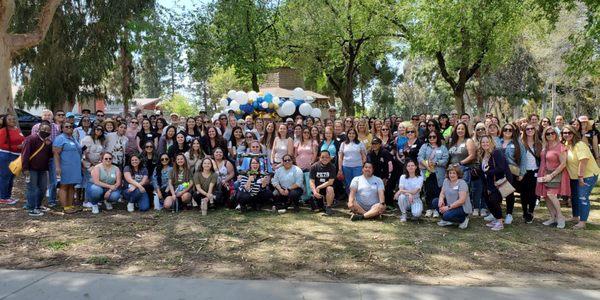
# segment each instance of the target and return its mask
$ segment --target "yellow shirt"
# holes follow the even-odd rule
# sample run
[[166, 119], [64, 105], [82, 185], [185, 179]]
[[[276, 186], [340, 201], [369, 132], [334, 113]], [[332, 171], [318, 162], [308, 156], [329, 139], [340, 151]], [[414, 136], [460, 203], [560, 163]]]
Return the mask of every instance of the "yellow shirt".
[[568, 172], [571, 179], [578, 179], [579, 167], [579, 161], [588, 158], [584, 174], [584, 178], [585, 178], [600, 174], [600, 169], [597, 164], [589, 148], [585, 143], [580, 141], [581, 142], [576, 143], [574, 147], [568, 145], [567, 168]]
[[373, 138], [371, 133], [370, 133], [367, 135], [362, 139], [361, 140], [359, 136], [359, 141], [363, 143], [365, 145], [367, 152], [370, 151], [371, 147], [371, 142]]

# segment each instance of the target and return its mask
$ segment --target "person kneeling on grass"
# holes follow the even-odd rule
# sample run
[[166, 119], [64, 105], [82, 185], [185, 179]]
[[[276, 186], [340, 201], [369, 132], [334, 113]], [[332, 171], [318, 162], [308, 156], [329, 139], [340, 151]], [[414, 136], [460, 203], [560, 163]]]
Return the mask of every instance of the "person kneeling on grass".
[[101, 155], [101, 163], [97, 165], [93, 168], [91, 173], [92, 183], [89, 188], [88, 194], [90, 198], [90, 202], [92, 203], [92, 214], [98, 214], [99, 212], [98, 202], [104, 201], [106, 210], [112, 210], [112, 204], [118, 201], [121, 196], [121, 173], [118, 167], [112, 164], [113, 156], [111, 153], [106, 152]]
[[352, 213], [351, 218], [352, 221], [377, 217], [384, 213], [386, 208], [385, 202], [384, 187], [382, 179], [376, 176], [373, 176], [373, 164], [367, 161], [363, 166], [362, 171], [363, 175], [356, 177], [351, 181], [350, 188], [350, 192], [348, 202], [348, 206]]
[[400, 222], [407, 222], [407, 211], [410, 206], [412, 217], [416, 219], [420, 218], [423, 210], [423, 204], [420, 198], [420, 192], [423, 186], [424, 181], [423, 176], [421, 176], [420, 170], [417, 166], [417, 163], [413, 160], [407, 160], [404, 174], [400, 177], [399, 184], [399, 189], [393, 199], [398, 199], [398, 205], [401, 211]]
[[319, 208], [324, 209], [327, 216], [333, 215], [333, 211], [332, 207], [335, 195], [334, 188], [334, 182], [337, 174], [335, 166], [331, 162], [331, 153], [327, 150], [322, 150], [318, 161], [311, 167], [309, 176], [310, 180], [310, 186], [313, 196], [313, 201], [311, 201], [311, 208], [313, 211]]
[[129, 165], [125, 167], [123, 172], [126, 183], [126, 188], [124, 188], [124, 195], [128, 202], [127, 207], [127, 212], [134, 212], [136, 203], [137, 204], [141, 212], [147, 211], [150, 207], [150, 202], [146, 190], [149, 186], [150, 182], [148, 178], [148, 172], [145, 166], [141, 165], [141, 161], [138, 155], [135, 154], [130, 157]]
[[192, 179], [192, 174], [188, 167], [187, 161], [183, 153], [180, 153], [175, 156], [175, 163], [171, 172], [168, 185], [169, 187], [170, 195], [165, 198], [164, 205], [164, 209], [169, 209], [175, 205], [175, 209], [179, 210], [179, 204], [186, 205], [190, 203], [192, 199], [191, 189], [193, 188]]
[[274, 203], [279, 212], [284, 213], [289, 205], [293, 206], [295, 212], [299, 212], [299, 200], [303, 193], [303, 172], [298, 166], [294, 165], [292, 155], [287, 154], [282, 157], [282, 166], [276, 170], [272, 181], [272, 184], [275, 189], [273, 192], [274, 199]]
[[446, 226], [458, 224], [460, 229], [466, 229], [468, 225], [469, 217], [472, 211], [472, 205], [469, 199], [469, 192], [467, 183], [462, 179], [463, 173], [458, 165], [452, 165], [447, 168], [446, 174], [446, 178], [443, 183], [439, 198], [433, 200], [432, 205], [442, 216], [442, 220], [438, 222], [438, 226]]

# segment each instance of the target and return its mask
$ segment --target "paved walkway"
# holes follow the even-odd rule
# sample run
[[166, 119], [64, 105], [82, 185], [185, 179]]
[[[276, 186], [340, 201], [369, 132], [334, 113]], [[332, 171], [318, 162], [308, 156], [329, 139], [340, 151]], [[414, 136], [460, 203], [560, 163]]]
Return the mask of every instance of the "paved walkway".
[[58, 299], [62, 300], [77, 299], [141, 299], [145, 300], [154, 299], [166, 300], [171, 299], [317, 299], [417, 299], [425, 300], [444, 299], [488, 299], [493, 300], [497, 299], [526, 300], [530, 299], [557, 300], [600, 299], [600, 291], [538, 288], [517, 289], [513, 288], [494, 288], [395, 285], [295, 282], [279, 280], [221, 280], [186, 278], [145, 277], [80, 273], [4, 270], [0, 270], [0, 300], [9, 299]]

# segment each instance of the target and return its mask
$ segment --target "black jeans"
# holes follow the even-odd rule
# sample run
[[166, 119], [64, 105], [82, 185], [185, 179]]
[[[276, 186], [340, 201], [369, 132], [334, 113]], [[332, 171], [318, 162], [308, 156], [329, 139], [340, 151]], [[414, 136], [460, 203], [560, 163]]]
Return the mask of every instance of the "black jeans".
[[497, 219], [501, 219], [502, 217], [502, 207], [501, 209], [502, 195], [497, 191], [491, 192], [486, 188], [485, 188], [483, 193], [483, 197], [487, 206], [488, 209], [493, 216]]
[[537, 170], [528, 170], [524, 176], [520, 184], [521, 188], [521, 200], [523, 211], [523, 218], [527, 221], [533, 220], [533, 215], [536, 204], [537, 197], [535, 193], [535, 188], [537, 183], [537, 179], [535, 175], [537, 172]]
[[427, 178], [425, 181], [423, 186], [424, 190], [426, 207], [428, 209], [433, 209], [432, 205], [433, 199], [438, 198], [440, 194], [441, 190], [442, 189], [438, 186], [437, 177], [435, 173], [431, 173]]
[[274, 191], [273, 200], [274, 204], [277, 208], [278, 209], [285, 209], [291, 205], [294, 207], [298, 207], [300, 198], [303, 194], [303, 190], [300, 188], [298, 188], [294, 189], [290, 189], [289, 192], [289, 196], [285, 196], [278, 194], [278, 192], [276, 196]]

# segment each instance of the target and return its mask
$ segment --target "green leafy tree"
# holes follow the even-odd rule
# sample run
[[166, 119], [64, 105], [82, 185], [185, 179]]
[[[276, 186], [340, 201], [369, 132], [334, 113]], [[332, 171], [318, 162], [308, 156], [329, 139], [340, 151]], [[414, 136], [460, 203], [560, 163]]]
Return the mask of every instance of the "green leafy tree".
[[367, 70], [366, 66], [376, 66], [385, 59], [385, 55], [392, 52], [391, 40], [400, 36], [397, 31], [389, 26], [388, 21], [381, 15], [371, 13], [366, 7], [376, 9], [382, 5], [378, 0], [289, 0], [282, 9], [282, 22], [278, 23], [281, 30], [282, 45], [289, 63], [303, 70], [308, 74], [324, 74], [330, 87], [335, 91], [335, 95], [341, 99], [343, 111], [349, 115], [354, 115], [355, 111], [354, 102], [355, 90], [359, 81], [367, 82], [376, 76], [377, 71], [360, 73], [360, 69]]
[[198, 113], [198, 109], [193, 105], [191, 103], [187, 98], [182, 95], [176, 93], [173, 97], [165, 101], [162, 101], [160, 105], [163, 111], [168, 114], [172, 113], [176, 113], [183, 117], [194, 116]]

